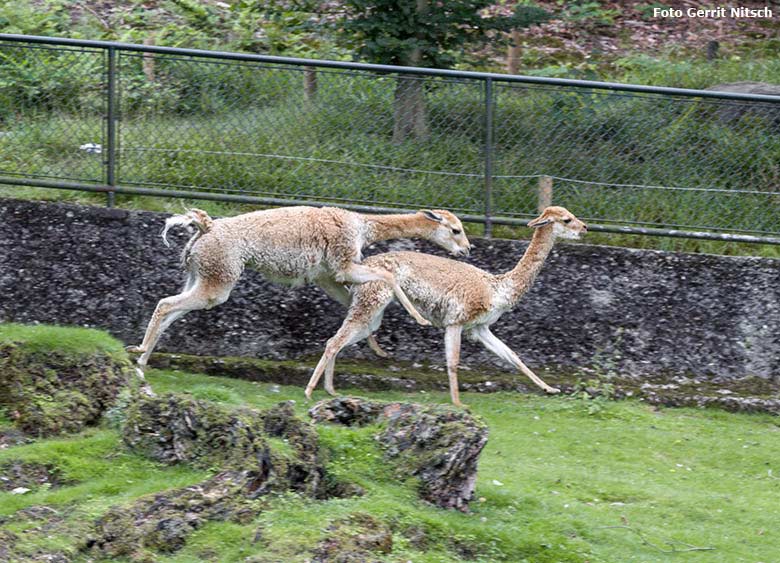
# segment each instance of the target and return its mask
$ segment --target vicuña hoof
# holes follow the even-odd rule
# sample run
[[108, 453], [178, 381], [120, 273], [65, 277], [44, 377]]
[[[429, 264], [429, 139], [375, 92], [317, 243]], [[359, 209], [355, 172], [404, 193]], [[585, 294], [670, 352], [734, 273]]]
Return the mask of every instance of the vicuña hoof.
[[377, 356], [382, 358], [386, 358], [390, 356], [387, 352], [382, 349], [376, 340], [373, 335], [368, 337], [367, 341], [370, 348]]
[[141, 353], [145, 352], [145, 349], [139, 345], [140, 346], [126, 346], [125, 349], [127, 352], [136, 353]]
[[562, 392], [559, 390], [561, 389], [549, 387], [551, 388], [546, 388], [545, 391], [549, 394], [556, 394]]
[[370, 347], [372, 351], [373, 351], [375, 355], [381, 358], [389, 358], [391, 355], [380, 347], [376, 346], [377, 347], [371, 346]]

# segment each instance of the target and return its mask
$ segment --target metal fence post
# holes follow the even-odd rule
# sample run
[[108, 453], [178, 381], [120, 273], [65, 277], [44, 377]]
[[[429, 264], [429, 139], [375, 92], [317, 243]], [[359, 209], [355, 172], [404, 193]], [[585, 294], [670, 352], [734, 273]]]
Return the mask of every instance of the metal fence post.
[[488, 77], [485, 80], [484, 92], [485, 98], [485, 135], [484, 158], [485, 214], [485, 225], [484, 236], [489, 239], [492, 235], [493, 203], [493, 195], [492, 191], [493, 185], [494, 166], [493, 157], [493, 114], [494, 110], [493, 89], [492, 79]]
[[116, 169], [116, 125], [117, 117], [116, 113], [117, 109], [116, 104], [116, 80], [117, 76], [116, 51], [115, 47], [108, 47], [107, 54], [108, 58], [107, 81], [107, 113], [105, 158], [106, 174], [105, 172], [106, 182], [109, 189], [107, 193], [107, 207], [113, 207], [115, 203]]

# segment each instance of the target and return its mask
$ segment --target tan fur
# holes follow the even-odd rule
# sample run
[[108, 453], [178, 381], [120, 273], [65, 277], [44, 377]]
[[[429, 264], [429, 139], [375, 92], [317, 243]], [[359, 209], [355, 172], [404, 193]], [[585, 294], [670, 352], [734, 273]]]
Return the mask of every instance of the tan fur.
[[[393, 252], [367, 258], [364, 263], [368, 267], [385, 269], [393, 274], [399, 285], [415, 306], [433, 325], [446, 328], [445, 341], [452, 400], [456, 405], [460, 405], [457, 383], [457, 373], [461, 331], [466, 330], [469, 336], [483, 343], [487, 348], [514, 365], [545, 390], [552, 393], [559, 392], [534, 375], [508, 347], [490, 332], [489, 327], [514, 306], [531, 286], [558, 237], [575, 238], [587, 230], [586, 226], [563, 207], [549, 207], [528, 225], [536, 228], [530, 244], [522, 258], [514, 269], [504, 274], [495, 275], [467, 264], [426, 254], [410, 252]], [[325, 389], [330, 393], [335, 393], [332, 381], [336, 355], [346, 346], [362, 339], [378, 328], [385, 308], [393, 299], [393, 292], [384, 284], [368, 283], [353, 288], [353, 298], [347, 317], [336, 335], [329, 340], [324, 353], [306, 389], [306, 396], [310, 397], [321, 375], [325, 372]]]
[[[413, 307], [388, 271], [364, 266], [361, 262], [363, 248], [371, 243], [392, 238], [406, 237], [429, 239], [455, 254], [468, 253], [470, 245], [459, 220], [449, 212], [441, 210], [395, 215], [366, 215], [335, 208], [288, 207], [260, 211], [213, 220], [203, 211], [195, 209], [167, 220], [163, 237], [170, 226], [195, 224], [199, 230], [186, 245], [183, 260], [188, 276], [184, 291], [178, 295], [162, 299], [153, 313], [142, 344], [130, 350], [144, 352], [137, 363], [144, 366], [163, 331], [175, 320], [192, 310], [213, 307], [225, 301], [247, 265], [259, 271], [270, 281], [292, 286], [314, 283], [319, 285], [332, 297], [347, 306], [351, 300], [343, 284], [357, 284], [375, 281], [387, 286], [421, 324], [429, 324]], [[372, 347], [379, 354], [384, 353], [373, 340]]]

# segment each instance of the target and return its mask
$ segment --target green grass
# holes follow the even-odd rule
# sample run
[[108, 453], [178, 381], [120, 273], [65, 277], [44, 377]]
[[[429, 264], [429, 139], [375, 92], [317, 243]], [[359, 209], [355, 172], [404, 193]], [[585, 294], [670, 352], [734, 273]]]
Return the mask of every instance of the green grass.
[[12, 323], [0, 323], [0, 343], [12, 342], [21, 343], [30, 351], [56, 351], [60, 353], [83, 354], [89, 354], [100, 352], [119, 357], [126, 357], [124, 344], [103, 331], [76, 327], [64, 327], [48, 325], [28, 325]]
[[[655, 409], [638, 402], [606, 402], [592, 415], [588, 402], [578, 399], [504, 393], [484, 395], [463, 393], [472, 411], [486, 419], [491, 435], [480, 462], [476, 496], [470, 515], [441, 510], [418, 501], [413, 482], [396, 480], [372, 437], [374, 427], [357, 430], [326, 426], [318, 429], [329, 454], [328, 471], [365, 487], [365, 496], [316, 502], [290, 493], [270, 500], [268, 508], [248, 524], [210, 523], [195, 533], [182, 551], [158, 560], [184, 562], [208, 560], [239, 561], [250, 556], [269, 562], [303, 562], [327, 533], [329, 524], [356, 512], [368, 513], [392, 525], [394, 532], [394, 552], [386, 561], [445, 562], [465, 560], [461, 554], [470, 553], [473, 561], [594, 562], [638, 561], [735, 562], [777, 561], [780, 555], [776, 525], [780, 503], [780, 466], [780, 422], [769, 415], [730, 414], [715, 410]], [[111, 505], [129, 502], [139, 495], [198, 481], [205, 474], [183, 467], [163, 467], [123, 451], [115, 430], [101, 427], [70, 438], [45, 440], [0, 451], [0, 461], [22, 458], [56, 463], [77, 484], [20, 495], [0, 494], [0, 516], [9, 516], [22, 507], [41, 504], [65, 508], [66, 522], [48, 540], [29, 533], [29, 545], [71, 546], [91, 521]], [[263, 408], [292, 398], [301, 417], [307, 408], [301, 389], [169, 371], [152, 370], [148, 378], [157, 392], [192, 391], [195, 396], [231, 405]], [[447, 403], [446, 393], [370, 393], [373, 399]], [[672, 540], [715, 550], [662, 554]], [[428, 546], [423, 552], [407, 538], [414, 529], [424, 529]], [[30, 524], [11, 521], [6, 527], [22, 530]]]

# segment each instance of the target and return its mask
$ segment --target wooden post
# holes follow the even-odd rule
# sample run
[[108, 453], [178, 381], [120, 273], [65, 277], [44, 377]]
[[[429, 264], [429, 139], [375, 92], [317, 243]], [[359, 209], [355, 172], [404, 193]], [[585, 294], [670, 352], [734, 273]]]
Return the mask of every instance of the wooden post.
[[[148, 82], [155, 82], [155, 63], [154, 54], [148, 52], [143, 54], [142, 65], [143, 72]], [[151, 46], [155, 45], [155, 38], [154, 33], [150, 32], [150, 34], [144, 38], [143, 43], [146, 46]]]
[[552, 205], [553, 187], [552, 177], [544, 175], [539, 177], [538, 186], [538, 210], [540, 214], [544, 209]]
[[318, 76], [316, 67], [306, 66], [304, 69], [304, 94], [306, 102], [314, 102], [317, 96], [318, 84], [317, 80]]

